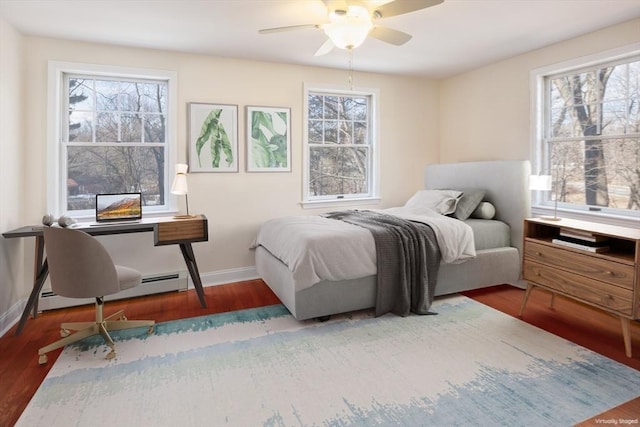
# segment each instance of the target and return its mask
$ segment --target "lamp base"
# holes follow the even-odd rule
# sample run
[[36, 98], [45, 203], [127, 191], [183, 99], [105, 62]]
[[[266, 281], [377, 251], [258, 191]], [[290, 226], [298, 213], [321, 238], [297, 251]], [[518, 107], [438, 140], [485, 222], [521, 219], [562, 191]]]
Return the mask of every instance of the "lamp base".
[[189, 219], [197, 217], [197, 215], [189, 214], [178, 214], [173, 216], [174, 219]]
[[560, 221], [561, 219], [560, 217], [554, 216], [540, 216], [540, 219], [551, 221]]

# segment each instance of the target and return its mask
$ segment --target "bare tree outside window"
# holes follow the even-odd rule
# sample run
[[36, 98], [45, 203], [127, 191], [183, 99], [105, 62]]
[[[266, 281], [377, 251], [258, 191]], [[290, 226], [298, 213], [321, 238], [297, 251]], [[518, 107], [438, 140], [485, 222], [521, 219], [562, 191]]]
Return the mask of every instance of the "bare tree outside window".
[[309, 171], [308, 192], [309, 198], [333, 196], [337, 198], [359, 195], [369, 195], [371, 191], [371, 124], [370, 120], [371, 110], [371, 98], [367, 96], [309, 92], [308, 97], [308, 165]]
[[546, 78], [546, 101], [548, 116], [546, 123], [544, 146], [548, 167], [554, 178], [554, 188], [550, 195], [569, 205], [583, 205], [592, 209], [610, 208], [631, 211], [640, 211], [640, 62], [636, 57], [634, 60]]
[[67, 122], [62, 142], [63, 149], [66, 154], [67, 186], [67, 211], [91, 210], [95, 205], [95, 193], [142, 192], [144, 206], [165, 205], [165, 171], [167, 131], [167, 93], [168, 85], [166, 81], [111, 79], [67, 74], [65, 78], [68, 95], [66, 99]]

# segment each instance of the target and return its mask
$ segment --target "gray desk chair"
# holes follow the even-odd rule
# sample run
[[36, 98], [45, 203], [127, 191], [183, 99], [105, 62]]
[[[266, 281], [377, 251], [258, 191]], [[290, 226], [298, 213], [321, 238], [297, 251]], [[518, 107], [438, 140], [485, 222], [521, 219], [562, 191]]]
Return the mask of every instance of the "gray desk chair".
[[[95, 298], [96, 316], [95, 321], [89, 322], [61, 323], [61, 339], [39, 350], [39, 363], [44, 365], [47, 361], [46, 353], [90, 336], [100, 334], [111, 349], [106, 358], [111, 359], [116, 356], [114, 343], [107, 331], [141, 327], [148, 327], [148, 333], [153, 333], [155, 321], [151, 320], [127, 320], [122, 310], [108, 317], [103, 317], [103, 297], [139, 285], [141, 281], [141, 273], [131, 268], [115, 265], [112, 259], [100, 242], [88, 234], [78, 230], [55, 227], [45, 227], [44, 232], [45, 246], [52, 290], [58, 295], [71, 298]], [[70, 331], [77, 331], [71, 335]]]

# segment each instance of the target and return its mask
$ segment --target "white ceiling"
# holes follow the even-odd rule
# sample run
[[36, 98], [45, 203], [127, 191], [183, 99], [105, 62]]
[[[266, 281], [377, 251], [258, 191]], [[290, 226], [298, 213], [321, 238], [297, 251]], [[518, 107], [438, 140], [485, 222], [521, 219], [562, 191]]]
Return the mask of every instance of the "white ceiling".
[[[301, 24], [326, 23], [326, 10], [322, 0], [0, 0], [0, 16], [23, 34], [130, 46], [143, 47], [239, 58], [337, 68], [347, 68], [349, 63], [348, 52], [337, 49], [325, 56], [315, 57], [314, 53], [327, 38], [321, 30], [314, 28], [263, 35], [258, 34], [258, 29]], [[640, 0], [446, 0], [443, 4], [407, 14], [380, 20], [379, 24], [412, 34], [413, 38], [405, 45], [398, 47], [370, 38], [360, 47], [354, 50], [353, 68], [362, 71], [418, 75], [438, 78], [453, 75], [512, 56], [635, 18], [640, 17]], [[369, 0], [369, 4], [385, 4], [385, 0]]]

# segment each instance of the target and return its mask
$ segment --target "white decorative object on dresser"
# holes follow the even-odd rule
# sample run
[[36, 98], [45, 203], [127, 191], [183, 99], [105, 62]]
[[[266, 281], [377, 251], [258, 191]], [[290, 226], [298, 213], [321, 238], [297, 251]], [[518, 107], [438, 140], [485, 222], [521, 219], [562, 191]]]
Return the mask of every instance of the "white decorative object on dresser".
[[630, 321], [640, 319], [640, 229], [609, 225], [563, 218], [561, 221], [552, 221], [537, 218], [524, 220], [524, 242], [523, 279], [527, 281], [527, 289], [521, 305], [520, 316], [522, 316], [529, 296], [534, 286], [552, 292], [552, 307], [554, 294], [558, 294], [601, 309], [619, 317], [621, 323], [626, 355], [632, 357]]

